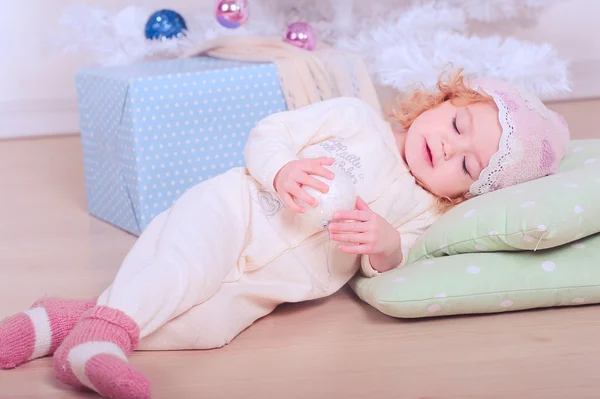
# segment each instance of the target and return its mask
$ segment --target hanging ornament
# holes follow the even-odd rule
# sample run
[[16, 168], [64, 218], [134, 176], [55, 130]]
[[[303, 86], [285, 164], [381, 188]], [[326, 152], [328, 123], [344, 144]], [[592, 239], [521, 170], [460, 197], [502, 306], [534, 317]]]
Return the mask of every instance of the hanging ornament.
[[317, 207], [313, 207], [299, 200], [299, 204], [305, 208], [306, 212], [298, 215], [305, 221], [314, 227], [326, 228], [332, 219], [335, 212], [355, 209], [356, 199], [355, 187], [353, 182], [344, 171], [334, 166], [330, 168], [335, 174], [333, 181], [317, 176], [313, 176], [317, 179], [323, 182], [329, 186], [329, 191], [325, 193], [308, 186], [303, 187], [306, 192], [318, 201]]
[[314, 30], [308, 23], [302, 22], [294, 22], [287, 27], [285, 34], [284, 41], [298, 47], [306, 50], [311, 51], [315, 48], [316, 44], [316, 34]]
[[249, 11], [248, 0], [218, 0], [216, 5], [215, 14], [217, 20], [219, 24], [226, 28], [235, 29], [245, 24], [249, 16]]
[[163, 40], [185, 36], [185, 32], [187, 31], [187, 26], [183, 17], [178, 13], [171, 10], [164, 9], [158, 11], [151, 15], [146, 24], [145, 31], [145, 35], [147, 39], [155, 40], [156, 39]]

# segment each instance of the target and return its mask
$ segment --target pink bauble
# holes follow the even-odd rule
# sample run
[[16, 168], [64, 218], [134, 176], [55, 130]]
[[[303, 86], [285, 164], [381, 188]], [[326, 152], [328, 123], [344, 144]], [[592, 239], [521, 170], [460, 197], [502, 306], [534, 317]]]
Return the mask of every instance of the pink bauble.
[[221, 26], [231, 29], [235, 29], [245, 24], [249, 16], [248, 0], [218, 0], [215, 9], [215, 17]]
[[313, 28], [308, 24], [304, 22], [294, 22], [287, 27], [285, 34], [284, 41], [298, 47], [306, 50], [311, 51], [315, 48], [316, 44], [316, 34]]

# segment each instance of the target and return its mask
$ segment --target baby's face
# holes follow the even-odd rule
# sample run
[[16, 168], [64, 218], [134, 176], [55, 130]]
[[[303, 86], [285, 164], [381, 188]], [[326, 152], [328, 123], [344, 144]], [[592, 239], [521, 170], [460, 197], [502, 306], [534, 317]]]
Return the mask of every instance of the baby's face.
[[412, 174], [435, 195], [441, 197], [457, 198], [468, 191], [472, 183], [477, 180], [483, 169], [487, 167], [493, 154], [497, 152], [502, 130], [498, 118], [498, 108], [492, 103], [479, 103], [463, 107], [454, 106], [449, 100], [433, 109], [425, 112], [415, 119], [408, 131], [405, 143], [405, 157]]

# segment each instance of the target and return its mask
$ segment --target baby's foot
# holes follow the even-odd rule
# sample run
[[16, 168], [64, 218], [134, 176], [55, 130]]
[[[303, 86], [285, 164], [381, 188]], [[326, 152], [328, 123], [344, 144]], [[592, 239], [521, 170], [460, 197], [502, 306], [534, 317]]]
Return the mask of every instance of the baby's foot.
[[8, 369], [13, 368], [25, 362], [41, 357], [53, 354], [56, 349], [75, 325], [77, 321], [86, 310], [92, 308], [96, 302], [88, 300], [73, 300], [54, 298], [42, 298], [34, 303], [30, 309], [6, 318], [0, 322], [0, 369]]
[[54, 356], [54, 369], [59, 380], [74, 387], [86, 387], [95, 391], [106, 398], [150, 399], [150, 387], [146, 378], [137, 370], [129, 364], [127, 357], [137, 346], [139, 339], [139, 329], [136, 323], [121, 311], [101, 306], [97, 306], [85, 313], [72, 331], [57, 350]]

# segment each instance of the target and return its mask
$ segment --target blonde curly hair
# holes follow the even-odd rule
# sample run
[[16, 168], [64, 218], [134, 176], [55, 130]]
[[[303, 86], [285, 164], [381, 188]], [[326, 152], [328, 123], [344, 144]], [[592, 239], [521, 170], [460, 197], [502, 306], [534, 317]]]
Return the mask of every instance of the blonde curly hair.
[[[465, 80], [463, 73], [463, 68], [458, 70], [440, 74], [434, 91], [429, 91], [422, 87], [410, 92], [407, 98], [401, 99], [396, 99], [392, 105], [388, 115], [392, 123], [399, 125], [404, 131], [408, 130], [416, 118], [424, 112], [432, 109], [449, 100], [454, 106], [465, 106], [477, 103], [486, 102], [495, 104], [492, 98], [488, 95], [482, 92], [472, 89]], [[440, 197], [437, 198], [436, 208], [439, 213], [444, 213], [472, 196], [467, 192], [456, 198]], [[427, 189], [422, 182], [417, 180], [418, 184], [425, 189]]]

